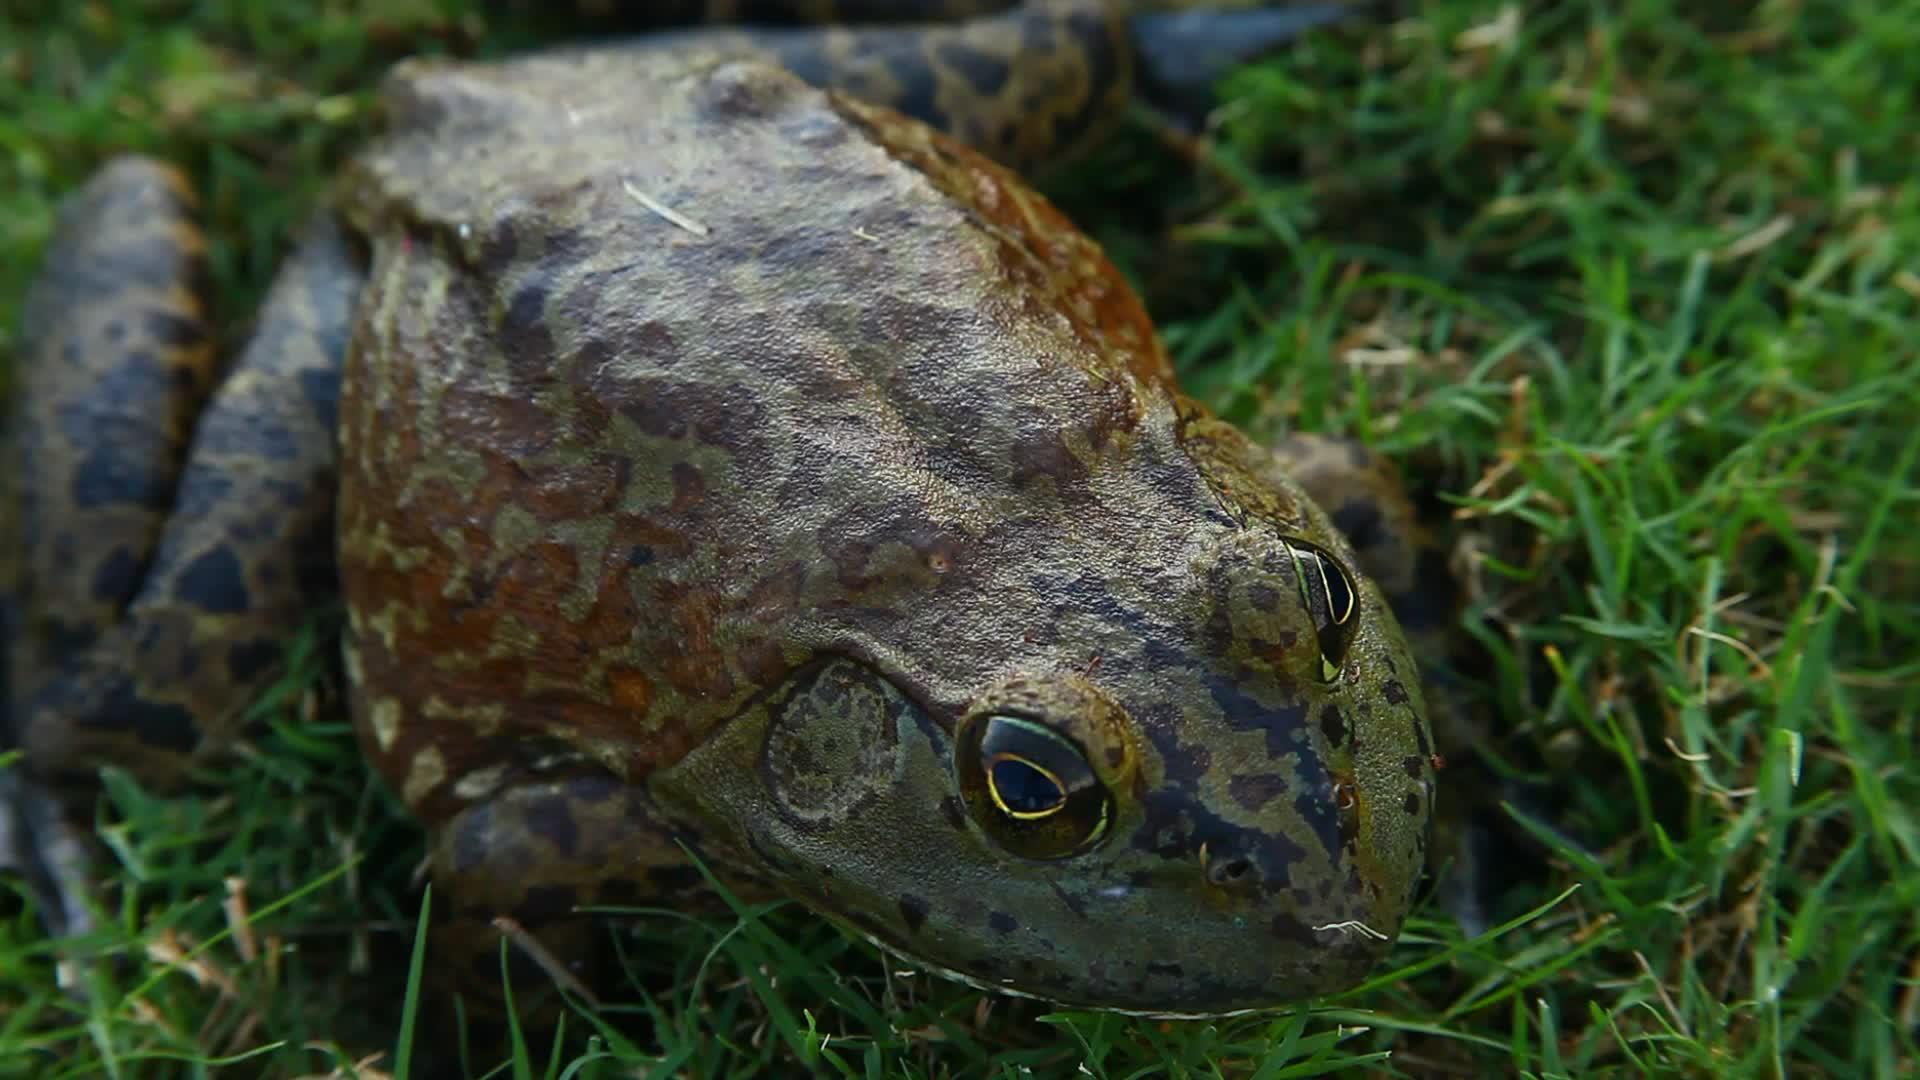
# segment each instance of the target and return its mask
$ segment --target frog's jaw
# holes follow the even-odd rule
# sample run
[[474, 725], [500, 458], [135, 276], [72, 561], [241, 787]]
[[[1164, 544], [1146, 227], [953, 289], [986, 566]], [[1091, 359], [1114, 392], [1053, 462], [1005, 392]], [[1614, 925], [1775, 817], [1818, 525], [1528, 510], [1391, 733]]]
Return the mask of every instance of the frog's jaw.
[[[676, 765], [653, 775], [649, 785], [665, 811], [698, 833], [723, 875], [728, 868], [762, 874], [795, 898], [911, 964], [983, 989], [1150, 1017], [1220, 1016], [1275, 1008], [1353, 984], [1380, 959], [1398, 929], [1400, 912], [1321, 896], [1322, 926], [1289, 891], [1210, 889], [1200, 859], [1142, 849], [1146, 816], [1138, 806], [1123, 807], [1111, 843], [1088, 855], [1044, 863], [1008, 856], [983, 835], [958, 798], [948, 732], [876, 671], [853, 661], [833, 660], [802, 673], [793, 685], [739, 717]], [[1330, 873], [1312, 879], [1337, 893], [1347, 881]]]
[[846, 932], [865, 941], [882, 952], [936, 976], [986, 992], [1032, 1000], [1048, 1001], [1062, 1006], [1157, 1020], [1195, 1020], [1228, 1018], [1284, 1009], [1293, 1006], [1255, 1007], [1209, 1011], [1190, 1011], [1139, 1009], [1094, 1003], [1081, 1003], [1024, 991], [1004, 981], [997, 983], [928, 961], [874, 934], [863, 930], [837, 917], [829, 915], [829, 920]]

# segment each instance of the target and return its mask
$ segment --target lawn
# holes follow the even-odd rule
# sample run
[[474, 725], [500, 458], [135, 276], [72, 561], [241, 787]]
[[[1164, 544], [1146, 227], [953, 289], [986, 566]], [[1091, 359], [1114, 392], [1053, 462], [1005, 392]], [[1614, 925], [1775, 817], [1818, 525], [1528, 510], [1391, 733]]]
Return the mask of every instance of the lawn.
[[[1392, 455], [1446, 523], [1475, 660], [1470, 696], [1481, 739], [1448, 748], [1440, 798], [1495, 790], [1473, 849], [1486, 927], [1463, 926], [1444, 890], [1422, 906], [1377, 979], [1292, 1013], [1212, 1022], [1149, 1022], [992, 997], [906, 969], [790, 908], [698, 921], [662, 912], [636, 922], [630, 992], [531, 1075], [615, 1076], [1300, 1077], [1304, 1075], [1866, 1077], [1920, 1076], [1920, 178], [1920, 0], [1538, 3], [1415, 0], [1400, 20], [1322, 36], [1229, 78], [1208, 139], [1176, 149], [1145, 116], [1047, 186], [1142, 286], [1192, 389], [1262, 437], [1293, 429], [1356, 432]], [[123, 888], [75, 998], [64, 993], [29, 905], [0, 905], [0, 1075], [391, 1074], [419, 908], [420, 837], [357, 761], [326, 648], [336, 614], [317, 611], [287, 680], [235, 754], [196, 796], [159, 801], [112, 777], [99, 819]], [[185, 165], [205, 197], [224, 340], [237, 340], [296, 223], [369, 117], [370, 89], [384, 66], [412, 52], [499, 53], [528, 43], [535, 30], [426, 1], [0, 3], [0, 338], [8, 340], [59, 198], [115, 151], [143, 150]], [[438, 1055], [415, 1035], [415, 1076]]]

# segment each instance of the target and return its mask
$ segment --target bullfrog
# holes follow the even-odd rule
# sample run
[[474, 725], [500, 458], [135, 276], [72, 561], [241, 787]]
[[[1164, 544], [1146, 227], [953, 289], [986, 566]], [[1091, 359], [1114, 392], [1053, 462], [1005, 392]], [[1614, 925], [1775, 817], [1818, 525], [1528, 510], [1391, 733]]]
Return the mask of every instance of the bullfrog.
[[743, 896], [785, 896], [916, 965], [995, 991], [1136, 1014], [1197, 1017], [1273, 1007], [1356, 984], [1395, 941], [1421, 878], [1436, 787], [1427, 704], [1410, 636], [1433, 628], [1422, 571], [1431, 553], [1389, 464], [1359, 444], [1311, 434], [1260, 445], [1185, 393], [1140, 299], [1098, 247], [1016, 172], [1067, 150], [1127, 97], [1130, 28], [1118, 5], [1055, 0], [934, 27], [810, 28], [577, 46], [489, 62], [404, 61], [383, 86], [383, 131], [353, 157], [271, 286], [247, 343], [222, 375], [208, 329], [205, 244], [181, 176], [145, 158], [112, 162], [67, 205], [23, 318], [12, 447], [7, 634], [12, 720], [31, 786], [14, 797], [16, 829], [110, 763], [163, 790], [225, 744], [284, 662], [284, 642], [321, 604], [342, 602], [344, 693], [363, 753], [429, 835], [441, 958], [497, 977], [495, 916], [508, 916], [567, 959], [589, 951], [587, 906], [694, 903], [713, 877]]

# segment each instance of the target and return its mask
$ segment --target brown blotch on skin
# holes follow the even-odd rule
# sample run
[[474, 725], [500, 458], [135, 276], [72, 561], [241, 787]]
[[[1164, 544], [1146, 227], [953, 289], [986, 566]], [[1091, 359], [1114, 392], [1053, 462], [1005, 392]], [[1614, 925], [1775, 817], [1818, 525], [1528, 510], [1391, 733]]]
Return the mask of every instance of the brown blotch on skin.
[[790, 100], [793, 83], [781, 73], [775, 72], [760, 64], [748, 62], [730, 62], [714, 67], [696, 93], [696, 99], [715, 125], [730, 125], [742, 119], [754, 119], [773, 115], [782, 104]]
[[1073, 454], [1059, 430], [1031, 433], [1015, 442], [1011, 448], [1014, 471], [1013, 480], [1016, 485], [1024, 487], [1043, 477], [1052, 481], [1056, 491], [1063, 495], [1083, 493], [1087, 474], [1086, 466]]
[[1417, 792], [1408, 792], [1403, 800], [1403, 810], [1410, 815], [1417, 816], [1421, 809], [1421, 798]]
[[1389, 679], [1382, 685], [1382, 692], [1385, 700], [1394, 705], [1403, 705], [1409, 702], [1409, 696], [1403, 685], [1397, 680]]
[[579, 890], [570, 885], [540, 885], [529, 887], [523, 895], [522, 902], [515, 906], [513, 913], [521, 921], [529, 923], [543, 923], [571, 913], [580, 905]]
[[674, 492], [670, 510], [674, 514], [683, 514], [705, 499], [706, 491], [705, 479], [697, 467], [687, 462], [682, 461], [673, 463], [670, 471]]
[[1264, 583], [1254, 583], [1246, 588], [1246, 596], [1249, 606], [1264, 612], [1271, 612], [1279, 608], [1279, 591]]
[[652, 698], [652, 685], [645, 673], [637, 669], [624, 668], [610, 670], [607, 677], [610, 695], [615, 706], [628, 710], [638, 716], [643, 716], [648, 712]]
[[728, 696], [734, 691], [734, 681], [729, 670], [728, 659], [735, 652], [723, 649], [715, 637], [715, 618], [722, 602], [713, 588], [662, 582], [655, 589], [656, 617], [665, 617], [675, 629], [671, 639], [679, 648], [662, 662], [669, 682], [678, 690], [691, 695]]

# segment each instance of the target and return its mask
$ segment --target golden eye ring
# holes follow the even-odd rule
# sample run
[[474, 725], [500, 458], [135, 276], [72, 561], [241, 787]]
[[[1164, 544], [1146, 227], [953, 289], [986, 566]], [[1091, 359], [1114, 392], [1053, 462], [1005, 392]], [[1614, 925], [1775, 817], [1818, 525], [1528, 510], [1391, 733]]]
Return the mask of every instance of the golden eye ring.
[[1089, 850], [1105, 837], [1112, 817], [1113, 797], [1099, 778], [1080, 743], [1043, 721], [1027, 716], [991, 713], [968, 718], [957, 735], [955, 757], [958, 785], [969, 814], [989, 839], [1013, 854], [1039, 860], [1063, 858]]
[[1314, 624], [1317, 643], [1320, 651], [1322, 680], [1330, 683], [1336, 681], [1357, 627], [1358, 591], [1354, 579], [1331, 553], [1305, 541], [1290, 538], [1284, 542], [1293, 567], [1301, 602]]
[[[986, 762], [985, 776], [989, 794], [997, 808], [1015, 820], [1033, 821], [1043, 819], [1059, 812], [1066, 804], [1066, 785], [1055, 773], [1041, 765], [1017, 754], [1003, 753], [995, 755]], [[1040, 810], [1016, 810], [1003, 794], [999, 777], [1000, 767], [1003, 763], [1017, 765], [1036, 774], [1053, 788], [1053, 800]]]

